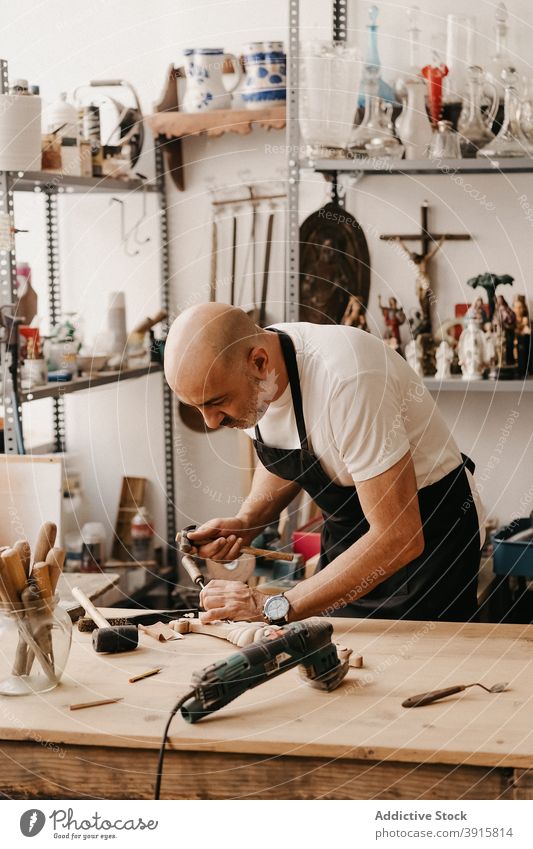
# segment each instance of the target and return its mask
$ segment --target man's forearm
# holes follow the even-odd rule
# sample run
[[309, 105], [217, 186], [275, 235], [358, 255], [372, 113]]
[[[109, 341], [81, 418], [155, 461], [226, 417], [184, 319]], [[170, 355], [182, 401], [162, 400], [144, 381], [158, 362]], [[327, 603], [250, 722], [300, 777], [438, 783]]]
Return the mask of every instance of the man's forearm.
[[349, 603], [355, 602], [417, 556], [421, 552], [413, 548], [409, 539], [399, 540], [385, 533], [376, 533], [371, 530], [319, 572], [288, 591], [286, 596], [291, 605], [291, 621], [322, 613], [330, 614]]
[[254, 535], [260, 532], [269, 524], [278, 519], [280, 513], [293, 499], [300, 490], [299, 484], [284, 480], [270, 473], [263, 465], [259, 464], [256, 468], [250, 492], [236, 516], [245, 523], [247, 527], [253, 529]]

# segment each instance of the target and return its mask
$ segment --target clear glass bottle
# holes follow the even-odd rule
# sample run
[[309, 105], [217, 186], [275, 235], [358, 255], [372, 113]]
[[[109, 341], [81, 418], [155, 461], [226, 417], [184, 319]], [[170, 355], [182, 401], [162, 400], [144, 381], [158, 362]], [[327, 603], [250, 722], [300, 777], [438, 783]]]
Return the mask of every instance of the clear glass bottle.
[[[467, 92], [458, 124], [458, 131], [460, 135], [462, 156], [466, 158], [476, 157], [477, 151], [489, 144], [494, 138], [494, 134], [491, 129], [497, 113], [499, 102], [498, 93], [493, 83], [486, 80], [481, 66], [473, 66], [468, 69]], [[490, 105], [484, 113], [482, 109], [482, 102], [485, 95], [490, 93], [491, 100]]]
[[0, 695], [16, 696], [50, 691], [58, 685], [67, 662], [70, 650], [72, 631], [72, 624], [67, 611], [58, 605], [58, 596], [45, 600], [40, 599], [33, 605], [22, 606], [16, 610], [6, 603], [0, 604]]
[[520, 99], [517, 87], [518, 74], [508, 71], [502, 71], [505, 85], [504, 108], [504, 117], [502, 126], [497, 136], [487, 145], [477, 152], [477, 157], [504, 158], [517, 158], [533, 156], [533, 148], [523, 132], [520, 123]]
[[412, 6], [407, 13], [409, 21], [408, 37], [409, 39], [409, 65], [407, 70], [399, 75], [395, 84], [395, 91], [397, 99], [402, 102], [402, 110], [395, 122], [395, 127], [396, 133], [399, 137], [401, 130], [401, 125], [407, 105], [407, 95], [406, 80], [410, 80], [420, 78], [422, 66], [420, 52], [420, 30], [418, 24], [418, 18], [420, 11], [419, 6]]
[[499, 2], [496, 8], [495, 17], [495, 52], [492, 56], [488, 64], [487, 71], [487, 76], [490, 81], [496, 88], [500, 100], [504, 100], [505, 92], [504, 74], [510, 70], [514, 70], [515, 63], [510, 55], [508, 47], [508, 14], [506, 6], [504, 2]]
[[471, 66], [476, 64], [475, 55], [475, 43], [476, 27], [475, 18], [470, 16], [450, 14], [447, 17], [447, 27], [445, 65], [448, 69], [448, 73], [444, 81], [444, 99], [446, 104], [461, 104], [466, 88], [467, 69]]
[[392, 116], [392, 104], [383, 102], [379, 96], [379, 81], [377, 69], [368, 69], [369, 73], [367, 79], [365, 109], [362, 122], [353, 129], [349, 145], [351, 153], [367, 154], [366, 145], [375, 139], [395, 141], [393, 133]]
[[381, 64], [378, 45], [378, 35], [379, 27], [377, 23], [377, 19], [379, 14], [379, 9], [377, 5], [372, 5], [369, 9], [369, 23], [367, 26], [368, 40], [366, 57], [361, 89], [359, 97], [359, 107], [364, 108], [365, 104], [367, 75], [375, 71], [377, 72], [378, 84], [378, 96], [383, 100], [390, 103], [396, 102], [396, 98], [392, 86], [385, 82], [381, 75]]

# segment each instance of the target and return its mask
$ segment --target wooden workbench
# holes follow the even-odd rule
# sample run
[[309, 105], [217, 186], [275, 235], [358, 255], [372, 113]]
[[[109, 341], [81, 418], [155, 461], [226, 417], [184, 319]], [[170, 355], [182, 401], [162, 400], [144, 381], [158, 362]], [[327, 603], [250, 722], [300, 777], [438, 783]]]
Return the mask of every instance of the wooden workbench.
[[[533, 798], [533, 722], [533, 626], [471, 624], [466, 625], [333, 619], [338, 638], [364, 654], [365, 669], [351, 671], [339, 690], [329, 694], [312, 690], [293, 670], [247, 693], [209, 718], [191, 726], [176, 715], [171, 728], [171, 748], [166, 755], [162, 798], [385, 798], [390, 799]], [[8, 797], [81, 798], [151, 798], [160, 737], [171, 706], [188, 690], [192, 671], [232, 652], [234, 647], [215, 638], [193, 635], [162, 645], [141, 634], [141, 648], [129, 654], [99, 657], [92, 651], [90, 634], [77, 632], [64, 680], [56, 690], [42, 697], [0, 698], [0, 794]], [[402, 709], [402, 699], [425, 690], [469, 681], [510, 682], [510, 691], [491, 696], [477, 687], [440, 703], [417, 709]], [[71, 703], [124, 695], [124, 702], [70, 713]], [[158, 665], [165, 666], [160, 675], [129, 685], [127, 678]]]

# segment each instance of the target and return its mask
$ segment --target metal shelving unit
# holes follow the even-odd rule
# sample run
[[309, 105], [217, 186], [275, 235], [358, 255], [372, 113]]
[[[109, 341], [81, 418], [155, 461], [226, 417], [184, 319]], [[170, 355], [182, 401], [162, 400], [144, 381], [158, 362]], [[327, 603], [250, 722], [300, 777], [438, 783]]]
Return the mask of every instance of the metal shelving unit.
[[391, 159], [376, 157], [364, 158], [355, 156], [351, 158], [339, 159], [302, 160], [299, 166], [302, 170], [306, 168], [319, 172], [326, 173], [333, 172], [341, 174], [346, 173], [384, 175], [404, 175], [419, 174], [448, 176], [455, 173], [468, 174], [506, 174], [533, 173], [533, 158], [528, 157], [505, 160], [473, 159], [451, 159], [438, 161], [422, 160]]
[[27, 402], [48, 398], [58, 399], [65, 395], [80, 391], [118, 383], [148, 375], [162, 372], [162, 366], [158, 364], [151, 364], [150, 366], [97, 373], [90, 376], [75, 378], [70, 381], [50, 383], [35, 387], [31, 390], [20, 392], [20, 401]]
[[533, 378], [529, 377], [525, 379], [503, 380], [491, 380], [465, 381], [459, 376], [441, 380], [434, 377], [430, 377], [424, 378], [424, 383], [431, 392], [440, 392], [440, 391], [461, 393], [481, 393], [485, 394], [504, 393], [511, 393], [520, 394], [533, 392]]
[[158, 192], [157, 184], [144, 181], [138, 178], [125, 180], [106, 177], [89, 177], [71, 176], [53, 172], [13, 172], [11, 179], [14, 191], [21, 191], [51, 194], [74, 193], [108, 193], [143, 191]]
[[[287, 55], [287, 125], [286, 129], [288, 182], [287, 241], [287, 267], [285, 293], [285, 321], [298, 321], [299, 283], [299, 187], [301, 172], [307, 170], [323, 174], [332, 184], [332, 192], [339, 204], [344, 205], [343, 197], [337, 194], [338, 179], [342, 175], [350, 175], [359, 179], [367, 175], [404, 175], [450, 176], [456, 174], [476, 174], [509, 175], [533, 172], [533, 158], [528, 157], [502, 160], [476, 159], [443, 160], [439, 161], [425, 160], [415, 161], [400, 159], [351, 157], [314, 160], [300, 156], [301, 142], [298, 123], [299, 115], [299, 40], [300, 0], [289, 0], [289, 31]], [[533, 392], [533, 379], [506, 381], [476, 381], [466, 382], [459, 378], [441, 381], [435, 378], [424, 378], [424, 384], [433, 392], [479, 392], [528, 393]], [[347, 0], [332, 0], [332, 37], [334, 41], [343, 42], [347, 41], [348, 23]]]
[[[159, 140], [154, 140], [156, 177], [151, 183], [140, 179], [121, 180], [107, 177], [99, 178], [76, 177], [50, 172], [0, 172], [0, 214], [5, 232], [13, 227], [14, 192], [31, 192], [44, 196], [50, 323], [57, 324], [61, 309], [61, 295], [59, 273], [59, 238], [58, 197], [64, 194], [121, 193], [129, 194], [146, 191], [157, 195], [159, 203], [161, 300], [163, 309], [169, 312], [169, 265], [167, 211], [164, 165]], [[5, 454], [25, 454], [22, 421], [22, 404], [45, 398], [53, 398], [54, 445], [56, 451], [66, 451], [66, 436], [64, 406], [64, 395], [99, 387], [117, 385], [123, 381], [153, 374], [162, 374], [162, 366], [156, 363], [146, 367], [101, 373], [63, 383], [49, 383], [25, 392], [20, 389], [20, 371], [17, 354], [17, 332], [5, 307], [16, 303], [16, 254], [13, 240], [9, 249], [0, 251], [0, 306], [4, 306], [5, 325], [0, 340], [0, 375], [2, 382], [2, 401], [4, 409]], [[163, 399], [167, 536], [168, 564], [174, 568], [176, 560], [175, 541], [176, 532], [174, 487], [173, 436], [173, 407], [170, 388], [163, 382]], [[8, 68], [6, 60], [0, 60], [0, 94], [8, 92]]]

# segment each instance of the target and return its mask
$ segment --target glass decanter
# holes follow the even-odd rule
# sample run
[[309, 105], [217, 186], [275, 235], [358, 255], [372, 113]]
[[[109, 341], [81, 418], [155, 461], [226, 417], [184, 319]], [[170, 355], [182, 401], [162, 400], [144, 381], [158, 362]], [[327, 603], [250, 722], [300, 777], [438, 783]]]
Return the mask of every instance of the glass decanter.
[[[477, 151], [491, 143], [495, 137], [491, 129], [499, 106], [499, 99], [497, 90], [493, 83], [486, 81], [484, 73], [480, 66], [473, 66], [468, 69], [467, 84], [467, 91], [457, 128], [460, 135], [461, 152], [463, 157], [468, 158], [476, 157]], [[485, 96], [490, 94], [490, 104], [484, 113], [482, 106]]]
[[523, 132], [520, 123], [520, 99], [517, 87], [518, 75], [508, 70], [502, 72], [505, 87], [504, 102], [504, 117], [502, 126], [497, 136], [486, 146], [477, 152], [478, 157], [483, 156], [493, 158], [516, 158], [533, 156], [533, 149]]
[[395, 89], [396, 97], [405, 102], [407, 98], [407, 91], [404, 80], [420, 76], [422, 66], [420, 56], [420, 35], [421, 31], [418, 25], [420, 10], [419, 6], [413, 6], [407, 11], [407, 15], [409, 22], [409, 27], [407, 32], [409, 43], [409, 64], [405, 71], [399, 74], [395, 84]]
[[354, 128], [350, 139], [349, 148], [352, 153], [367, 155], [367, 144], [377, 139], [393, 143], [400, 143], [394, 138], [392, 122], [392, 103], [384, 103], [379, 95], [379, 68], [367, 68], [365, 109], [363, 118], [360, 124]]
[[508, 32], [508, 13], [504, 2], [500, 2], [496, 8], [495, 17], [495, 52], [489, 62], [487, 69], [487, 78], [496, 88], [499, 100], [503, 100], [505, 95], [505, 87], [503, 79], [503, 75], [511, 69], [514, 69], [515, 62], [510, 55], [507, 42]]
[[367, 26], [368, 38], [366, 58], [361, 90], [358, 103], [359, 107], [365, 107], [365, 101], [367, 76], [372, 74], [376, 70], [379, 83], [378, 95], [382, 100], [392, 103], [397, 102], [393, 89], [389, 84], [385, 82], [381, 76], [381, 65], [378, 46], [378, 33], [379, 27], [376, 22], [379, 13], [379, 9], [376, 5], [372, 5], [369, 10], [369, 23]]

